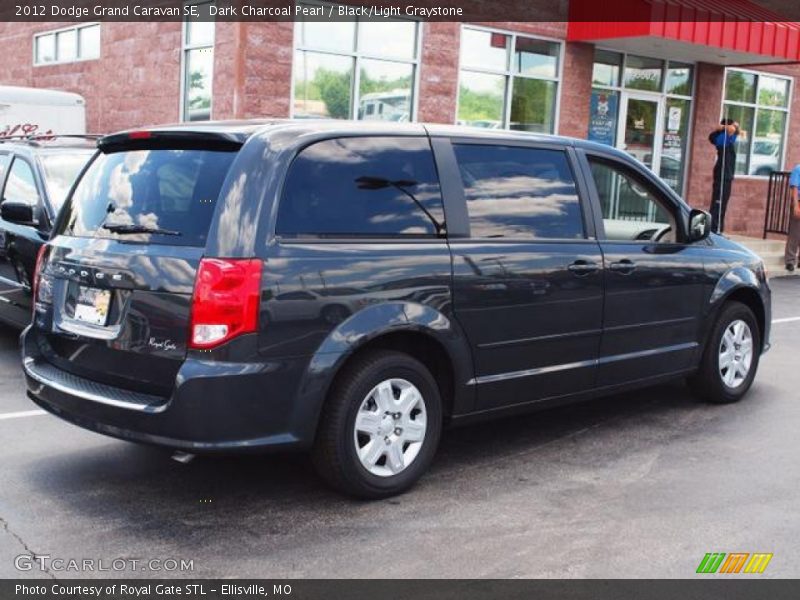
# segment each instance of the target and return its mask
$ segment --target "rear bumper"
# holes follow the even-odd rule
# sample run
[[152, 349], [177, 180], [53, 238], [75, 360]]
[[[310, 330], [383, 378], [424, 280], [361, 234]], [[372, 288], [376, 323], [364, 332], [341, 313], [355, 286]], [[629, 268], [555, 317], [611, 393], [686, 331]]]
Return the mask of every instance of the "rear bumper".
[[168, 447], [194, 453], [216, 453], [300, 449], [310, 446], [317, 416], [295, 402], [296, 390], [305, 370], [307, 359], [293, 359], [271, 363], [225, 363], [187, 359], [178, 373], [172, 395], [168, 398], [138, 393], [93, 382], [58, 369], [48, 362], [34, 330], [29, 327], [21, 336], [21, 352], [29, 397], [42, 408], [63, 419], [86, 429], [125, 440]]

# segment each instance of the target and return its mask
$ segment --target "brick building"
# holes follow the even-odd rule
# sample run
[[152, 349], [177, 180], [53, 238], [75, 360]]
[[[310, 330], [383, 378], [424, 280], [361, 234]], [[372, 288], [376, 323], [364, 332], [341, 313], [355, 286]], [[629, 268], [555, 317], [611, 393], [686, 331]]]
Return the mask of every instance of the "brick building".
[[[452, 22], [202, 22], [1, 23], [0, 48], [4, 57], [4, 84], [68, 90], [85, 97], [89, 130], [99, 132], [184, 120], [268, 117], [317, 117], [410, 120], [525, 130], [587, 138], [624, 148], [651, 167], [695, 206], [709, 205], [715, 152], [706, 135], [723, 115], [737, 118], [748, 133], [740, 140], [736, 182], [727, 220], [727, 231], [760, 237], [763, 224], [768, 174], [800, 163], [800, 95], [794, 93], [796, 76], [800, 75], [800, 27], [795, 23], [774, 24], [756, 21], [762, 7], [740, 0], [730, 4], [737, 11], [705, 29], [678, 22], [656, 23], [577, 22], [566, 0], [555, 1], [553, 22], [456, 23]], [[689, 17], [706, 0], [682, 0], [678, 3]], [[782, 0], [772, 0], [770, 8], [780, 9]]]

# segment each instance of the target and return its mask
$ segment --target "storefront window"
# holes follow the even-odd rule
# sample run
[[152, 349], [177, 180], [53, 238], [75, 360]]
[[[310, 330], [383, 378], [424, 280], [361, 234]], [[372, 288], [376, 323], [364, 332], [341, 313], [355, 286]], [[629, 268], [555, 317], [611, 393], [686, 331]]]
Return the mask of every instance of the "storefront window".
[[694, 76], [694, 69], [693, 65], [674, 62], [670, 62], [667, 74], [666, 93], [683, 96], [691, 96]]
[[593, 69], [593, 84], [611, 87], [618, 87], [620, 84], [620, 77], [623, 55], [618, 53], [602, 50], [596, 50]]
[[739, 71], [729, 71], [726, 78], [725, 95], [727, 101], [737, 102], [754, 103], [756, 95], [756, 75], [752, 73], [748, 73]]
[[768, 176], [771, 172], [782, 169], [789, 109], [790, 80], [765, 74], [728, 68], [726, 73], [725, 96], [723, 107], [723, 117], [733, 119], [739, 123], [741, 132], [737, 144], [737, 154], [736, 173], [743, 175]]
[[504, 111], [504, 99], [506, 83], [505, 76], [466, 71], [461, 74], [459, 101], [459, 113], [461, 123], [467, 123], [474, 126], [489, 128], [498, 128], [502, 126]]
[[513, 61], [513, 70], [524, 76], [530, 77], [556, 79], [558, 75], [558, 63], [560, 48], [560, 44], [523, 37], [516, 37], [515, 50]]
[[461, 41], [462, 63], [475, 68], [487, 69], [504, 71], [508, 69], [510, 35], [468, 28], [463, 28]]
[[753, 130], [754, 124], [755, 109], [751, 107], [738, 105], [726, 104], [725, 109], [725, 118], [730, 118], [740, 124], [741, 134], [737, 143], [736, 174], [744, 174], [748, 173], [749, 154], [748, 150], [749, 146], [749, 142], [748, 137]]
[[[182, 119], [186, 121], [199, 121], [211, 119], [215, 25], [214, 21], [186, 21], [184, 25], [183, 60]], [[207, 14], [208, 8], [213, 2], [195, 3], [202, 15]]]
[[419, 22], [410, 20], [367, 21], [358, 19], [354, 21], [332, 22], [297, 21], [295, 33], [296, 45], [294, 64], [293, 117], [298, 118], [320, 118], [378, 120], [405, 122], [413, 119], [416, 72], [418, 68], [418, 54]]
[[461, 65], [457, 123], [486, 128], [502, 128], [541, 133], [554, 133], [558, 93], [561, 43], [508, 33], [463, 26], [461, 44]]
[[512, 90], [510, 129], [543, 133], [552, 133], [554, 130], [557, 84], [551, 81], [521, 78], [516, 78]]
[[625, 65], [625, 79], [624, 83], [625, 87], [632, 89], [657, 92], [661, 92], [664, 65], [664, 61], [657, 59], [628, 55]]

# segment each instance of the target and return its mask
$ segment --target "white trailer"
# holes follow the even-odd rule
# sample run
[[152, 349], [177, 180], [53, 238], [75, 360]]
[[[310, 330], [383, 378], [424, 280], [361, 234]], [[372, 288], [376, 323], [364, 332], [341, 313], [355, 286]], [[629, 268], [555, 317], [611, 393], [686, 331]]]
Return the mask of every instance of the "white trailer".
[[0, 138], [12, 136], [82, 134], [86, 133], [85, 99], [78, 94], [54, 90], [8, 86], [0, 86]]

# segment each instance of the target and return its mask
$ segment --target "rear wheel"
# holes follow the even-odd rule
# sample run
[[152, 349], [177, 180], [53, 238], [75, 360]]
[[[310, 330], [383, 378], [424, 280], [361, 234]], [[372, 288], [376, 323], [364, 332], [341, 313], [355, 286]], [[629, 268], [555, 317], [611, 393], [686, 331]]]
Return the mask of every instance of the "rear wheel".
[[740, 400], [747, 392], [752, 384], [758, 368], [761, 344], [760, 333], [755, 316], [748, 306], [737, 302], [730, 302], [723, 307], [712, 330], [703, 355], [699, 371], [689, 379], [690, 386], [699, 397], [713, 403], [731, 403]]
[[345, 493], [364, 498], [382, 498], [400, 493], [411, 487], [429, 467], [435, 453], [440, 436], [442, 417], [441, 400], [436, 382], [423, 364], [408, 355], [391, 351], [380, 351], [357, 360], [346, 367], [334, 386], [323, 410], [313, 452], [313, 459], [319, 473], [332, 486]]

